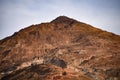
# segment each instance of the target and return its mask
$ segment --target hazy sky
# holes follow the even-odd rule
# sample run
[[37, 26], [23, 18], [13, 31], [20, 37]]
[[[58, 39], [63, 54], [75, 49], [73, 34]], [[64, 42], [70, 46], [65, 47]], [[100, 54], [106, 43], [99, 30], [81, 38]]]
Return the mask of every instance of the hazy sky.
[[61, 15], [63, 15], [79, 20], [79, 21], [87, 23], [99, 28], [106, 30], [110, 32], [113, 32], [120, 35], [120, 0], [0, 0], [0, 39], [12, 35], [14, 32], [18, 31], [23, 28], [33, 24], [38, 24], [42, 22], [48, 22], [52, 20]]

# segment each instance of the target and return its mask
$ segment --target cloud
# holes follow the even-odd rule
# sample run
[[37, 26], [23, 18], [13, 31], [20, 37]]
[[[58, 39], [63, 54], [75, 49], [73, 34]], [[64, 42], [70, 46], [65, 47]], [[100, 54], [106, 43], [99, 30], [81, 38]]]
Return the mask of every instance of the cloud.
[[120, 31], [120, 22], [119, 24], [120, 18], [120, 11], [119, 0], [109, 0], [109, 3], [108, 0], [98, 0], [100, 1], [92, 0], [1, 0], [0, 3], [0, 39], [13, 34], [14, 32], [18, 31], [22, 28], [26, 27], [33, 24], [38, 24], [42, 22], [48, 22], [57, 17], [61, 15], [65, 15], [86, 23], [88, 23], [92, 25], [115, 33], [120, 34], [119, 29]]

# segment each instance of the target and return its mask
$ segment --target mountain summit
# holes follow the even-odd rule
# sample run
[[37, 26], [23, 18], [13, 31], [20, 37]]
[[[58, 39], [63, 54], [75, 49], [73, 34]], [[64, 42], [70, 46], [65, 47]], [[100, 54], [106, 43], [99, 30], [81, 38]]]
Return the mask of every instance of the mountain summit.
[[58, 17], [54, 20], [50, 22], [57, 23], [64, 23], [68, 22], [69, 23], [75, 21], [77, 21], [73, 19], [65, 16], [60, 16]]
[[15, 79], [24, 80], [76, 80], [119, 80], [120, 78], [120, 66], [119, 62], [120, 58], [120, 36], [94, 27], [90, 25], [86, 24], [65, 16], [62, 16], [58, 17], [54, 20], [50, 22], [46, 23], [36, 24], [38, 25], [32, 25], [26, 28], [22, 29], [18, 32], [14, 33], [13, 35], [2, 40], [0, 40], [0, 80], [17, 80]]

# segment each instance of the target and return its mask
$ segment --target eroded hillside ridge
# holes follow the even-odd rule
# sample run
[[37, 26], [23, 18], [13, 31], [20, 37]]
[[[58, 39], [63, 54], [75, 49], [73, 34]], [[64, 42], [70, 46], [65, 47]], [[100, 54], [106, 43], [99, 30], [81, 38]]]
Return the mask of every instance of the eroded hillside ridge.
[[[120, 36], [94, 27], [88, 24], [86, 24], [65, 16], [60, 16], [51, 22], [38, 24], [36, 25], [32, 25], [19, 31], [19, 32], [14, 33], [13, 35], [2, 40], [0, 40], [0, 79], [3, 80], [12, 80], [16, 79], [25, 80], [30, 80], [34, 79], [39, 80], [39, 79], [48, 80], [119, 80], [120, 78], [120, 66], [119, 62], [120, 58]], [[30, 73], [28, 75], [24, 76], [26, 73]]]

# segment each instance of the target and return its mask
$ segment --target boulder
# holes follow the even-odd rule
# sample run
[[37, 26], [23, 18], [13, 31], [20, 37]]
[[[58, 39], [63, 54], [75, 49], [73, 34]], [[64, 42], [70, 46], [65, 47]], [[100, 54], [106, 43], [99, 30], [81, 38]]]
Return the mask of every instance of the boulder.
[[60, 67], [65, 68], [67, 67], [67, 63], [65, 61], [58, 58], [52, 58], [50, 61], [50, 63]]

